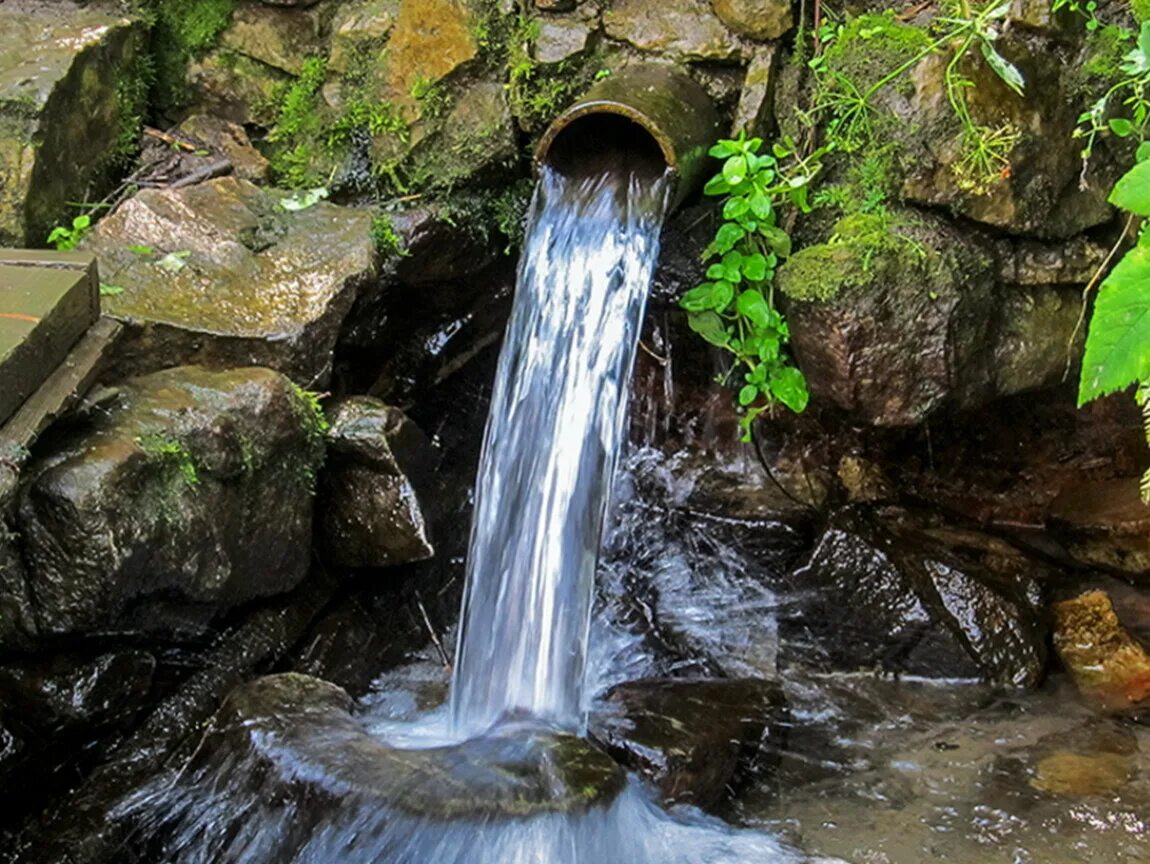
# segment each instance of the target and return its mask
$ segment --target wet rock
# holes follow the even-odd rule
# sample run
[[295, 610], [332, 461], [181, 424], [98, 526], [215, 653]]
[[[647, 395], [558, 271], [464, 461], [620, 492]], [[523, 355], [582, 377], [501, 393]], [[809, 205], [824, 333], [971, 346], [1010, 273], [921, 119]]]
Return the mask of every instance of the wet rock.
[[675, 0], [671, 2], [652, 3], [647, 0], [618, 0], [602, 15], [607, 36], [625, 42], [642, 51], [658, 53], [677, 60], [737, 60], [743, 53], [742, 47], [715, 14], [706, 0]]
[[1036, 686], [1045, 671], [1046, 631], [1039, 613], [1043, 590], [1035, 575], [1039, 567], [1006, 543], [978, 533], [923, 525], [902, 511], [849, 508], [834, 515], [807, 564], [790, 578], [796, 601], [781, 623], [785, 643], [810, 646], [815, 660], [835, 669], [879, 668], [887, 671], [936, 678], [975, 678], [1016, 686]]
[[576, 0], [535, 0], [535, 7], [543, 11], [552, 12], [564, 12], [573, 10], [576, 5]]
[[200, 626], [208, 619], [251, 600], [289, 590], [302, 580], [308, 567], [312, 512], [311, 489], [323, 449], [317, 418], [288, 379], [268, 369], [251, 368], [220, 372], [185, 366], [127, 381], [121, 388], [118, 401], [29, 464], [17, 514], [35, 620], [42, 635], [122, 628], [165, 633]]
[[858, 456], [848, 455], [841, 458], [835, 472], [847, 495], [847, 500], [851, 503], [859, 503], [889, 501], [894, 497], [893, 488], [889, 479], [879, 464]]
[[1060, 243], [1046, 243], [1030, 240], [1022, 240], [1001, 244], [998, 254], [1000, 265], [1000, 279], [1004, 284], [1024, 286], [1054, 286], [1083, 285], [1089, 282], [1107, 256], [1107, 248], [1081, 235]]
[[541, 64], [556, 64], [579, 54], [586, 49], [593, 31], [588, 23], [578, 20], [559, 18], [543, 18], [539, 23], [539, 32], [533, 47], [534, 58]]
[[1092, 591], [1073, 599], [1060, 602], [1054, 605], [1054, 645], [1059, 657], [1071, 673], [1082, 695], [1103, 710], [1120, 711], [1150, 704], [1150, 653], [1125, 630], [1115, 613], [1109, 597], [1103, 591]]
[[725, 798], [740, 772], [764, 745], [778, 734], [778, 719], [785, 706], [781, 691], [773, 682], [755, 679], [677, 680], [657, 679], [628, 682], [613, 689], [605, 698], [601, 711], [592, 717], [592, 734], [620, 763], [642, 774], [659, 788], [665, 803], [686, 803], [708, 809]]
[[917, 424], [944, 405], [973, 406], [993, 396], [994, 276], [991, 258], [972, 240], [969, 232], [960, 232], [939, 218], [918, 213], [887, 217], [861, 214], [839, 221], [827, 242], [800, 249], [778, 270], [778, 286], [788, 298], [793, 348], [813, 394], [880, 426], [908, 426]]
[[772, 45], [758, 49], [749, 61], [731, 128], [731, 136], [737, 136], [739, 130], [744, 129], [752, 136], [768, 136], [774, 129], [774, 91], [779, 53], [777, 46]]
[[1053, 795], [1077, 799], [1103, 795], [1113, 795], [1126, 786], [1136, 772], [1135, 762], [1139, 749], [1137, 737], [1128, 730], [1108, 720], [1102, 723], [1090, 723], [1041, 739], [1028, 755], [1026, 760], [1033, 763], [1029, 785], [1036, 790]]
[[1050, 505], [1047, 523], [1073, 558], [1086, 566], [1099, 567], [1129, 575], [1143, 581], [1150, 580], [1150, 508], [1141, 502], [1138, 477], [1128, 477], [1106, 480], [1077, 482], [1063, 490]]
[[25, 648], [32, 642], [36, 634], [36, 627], [24, 564], [18, 546], [18, 538], [9, 531], [2, 518], [0, 518], [0, 648]]
[[42, 246], [51, 228], [75, 215], [67, 204], [83, 190], [90, 200], [98, 200], [117, 162], [125, 157], [124, 141], [135, 141], [139, 108], [127, 94], [139, 75], [144, 30], [138, 22], [114, 14], [108, 8], [68, 2], [42, 3], [31, 0], [9, 0], [3, 7], [4, 27], [0, 42], [0, 246]]
[[212, 152], [211, 159], [225, 158], [230, 162], [237, 177], [259, 184], [267, 179], [269, 162], [252, 144], [243, 127], [225, 119], [203, 115], [194, 115], [184, 120], [177, 129], [178, 133], [199, 142]]
[[1001, 303], [1001, 325], [994, 349], [995, 363], [994, 391], [1004, 396], [1058, 386], [1066, 377], [1068, 350], [1073, 357], [1080, 356], [1085, 333], [1081, 326], [1082, 302], [1081, 292], [1073, 288], [1040, 287], [1032, 290], [1020, 287], [1004, 291]]
[[23, 721], [46, 732], [59, 732], [82, 727], [92, 732], [110, 725], [123, 726], [142, 706], [151, 689], [156, 662], [150, 654], [140, 651], [128, 650], [101, 655], [93, 660], [63, 655], [44, 661], [0, 666], [0, 702], [9, 710], [16, 711]]
[[222, 48], [243, 55], [268, 66], [296, 76], [301, 74], [305, 60], [310, 56], [326, 53], [325, 36], [326, 26], [332, 16], [324, 10], [331, 10], [330, 6], [315, 7], [303, 13], [297, 9], [287, 9], [249, 4], [239, 4], [234, 12], [231, 23], [221, 34], [219, 42]]
[[[391, 747], [369, 734], [363, 722], [351, 714], [352, 702], [344, 690], [317, 679], [290, 673], [260, 679], [233, 691], [215, 718], [195, 760], [179, 778], [162, 778], [165, 817], [177, 831], [195, 830], [219, 806], [237, 817], [225, 825], [214, 819], [212, 837], [203, 837], [199, 848], [213, 860], [235, 860], [259, 835], [260, 849], [273, 860], [307, 860], [300, 850], [323, 853], [325, 843], [345, 842], [346, 832], [354, 830], [359, 853], [369, 844], [389, 842], [374, 860], [383, 860], [413, 821], [449, 822], [456, 819], [485, 822], [555, 812], [576, 814], [611, 801], [626, 784], [622, 770], [608, 757], [581, 738], [540, 728], [514, 725], [458, 745], [407, 750]], [[235, 783], [236, 771], [242, 771], [245, 783]]]
[[377, 253], [371, 237], [371, 212], [321, 203], [293, 212], [282, 206], [289, 193], [258, 188], [247, 181], [227, 177], [183, 188], [143, 191], [100, 222], [85, 246], [99, 256], [103, 281], [124, 289], [119, 295], [104, 298], [104, 310], [129, 324], [120, 348], [119, 372], [131, 373], [184, 362], [218, 366], [262, 365], [277, 369], [307, 387], [322, 383], [330, 372], [331, 357], [340, 327], [358, 292], [373, 285], [377, 272]]
[[725, 24], [737, 33], [758, 40], [778, 39], [794, 26], [791, 0], [712, 0], [714, 11]]
[[336, 563], [352, 567], [384, 567], [424, 560], [435, 554], [417, 486], [428, 493], [435, 456], [430, 443], [416, 425], [399, 410], [370, 397], [352, 397], [332, 408], [328, 439], [331, 459], [322, 481], [321, 518], [329, 551]]

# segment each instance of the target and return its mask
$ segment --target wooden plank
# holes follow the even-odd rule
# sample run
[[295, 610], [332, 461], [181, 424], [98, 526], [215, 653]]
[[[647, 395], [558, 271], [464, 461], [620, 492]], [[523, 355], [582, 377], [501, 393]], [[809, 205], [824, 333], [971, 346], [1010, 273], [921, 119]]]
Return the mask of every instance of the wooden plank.
[[24, 402], [8, 422], [0, 427], [0, 510], [7, 503], [15, 489], [20, 469], [29, 449], [40, 434], [53, 422], [73, 407], [91, 387], [101, 372], [105, 361], [123, 329], [119, 322], [107, 317], [98, 320], [34, 394]]
[[94, 258], [88, 253], [61, 253], [30, 250], [0, 250], [0, 423], [7, 419], [53, 372], [99, 314], [98, 277]]

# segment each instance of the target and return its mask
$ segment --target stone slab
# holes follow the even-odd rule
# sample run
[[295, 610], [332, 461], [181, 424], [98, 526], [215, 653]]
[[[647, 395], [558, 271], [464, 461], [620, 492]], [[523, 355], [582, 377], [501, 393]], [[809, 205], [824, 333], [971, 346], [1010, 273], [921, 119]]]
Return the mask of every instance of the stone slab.
[[68, 353], [99, 316], [98, 280], [94, 256], [89, 254], [15, 250], [0, 250], [0, 423], [6, 421], [44, 382], [64, 360]]

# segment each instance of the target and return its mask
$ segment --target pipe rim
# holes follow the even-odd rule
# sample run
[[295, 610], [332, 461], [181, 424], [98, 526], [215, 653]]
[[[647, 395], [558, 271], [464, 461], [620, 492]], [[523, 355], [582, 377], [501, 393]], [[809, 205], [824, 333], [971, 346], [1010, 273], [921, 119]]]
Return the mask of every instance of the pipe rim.
[[679, 174], [679, 158], [672, 141], [647, 114], [621, 102], [611, 100], [601, 99], [581, 103], [559, 115], [548, 127], [537, 147], [534, 160], [537, 168], [546, 164], [553, 145], [558, 136], [576, 121], [586, 116], [609, 113], [624, 117], [642, 128], [654, 141], [662, 154], [667, 169], [676, 176]]

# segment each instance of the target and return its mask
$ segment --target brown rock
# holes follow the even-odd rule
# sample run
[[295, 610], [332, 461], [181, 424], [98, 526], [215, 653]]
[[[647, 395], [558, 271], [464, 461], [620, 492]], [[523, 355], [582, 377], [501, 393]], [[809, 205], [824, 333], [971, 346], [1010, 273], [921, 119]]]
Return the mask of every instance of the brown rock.
[[1150, 577], [1150, 508], [1141, 502], [1138, 478], [1129, 477], [1091, 482], [1077, 482], [1063, 491], [1050, 506], [1048, 521], [1053, 532], [1057, 535], [1073, 558], [1087, 566], [1100, 567], [1144, 579]]
[[1114, 611], [1110, 598], [1103, 591], [1093, 591], [1054, 605], [1054, 646], [1061, 660], [1070, 671], [1082, 695], [1106, 711], [1120, 711], [1150, 704], [1150, 654], [1123, 627]]
[[676, 0], [665, 2], [652, 2], [648, 0], [619, 0], [604, 14], [604, 28], [610, 37], [626, 42], [643, 51], [655, 52], [680, 60], [730, 60], [739, 58], [743, 52], [742, 47], [714, 13], [705, 0]]
[[777, 39], [789, 31], [794, 23], [791, 3], [787, 0], [712, 0], [714, 11], [725, 24], [737, 33], [758, 40]]
[[217, 154], [231, 162], [235, 175], [242, 179], [258, 183], [267, 179], [269, 165], [268, 160], [253, 146], [243, 126], [224, 119], [201, 114], [189, 117], [180, 124], [179, 132], [203, 143], [206, 147], [214, 152], [212, 158]]
[[402, 3], [388, 46], [389, 82], [397, 99], [409, 98], [414, 84], [438, 81], [477, 56], [479, 48], [475, 34], [473, 14], [460, 0], [420, 0]]
[[224, 48], [237, 52], [269, 66], [294, 75], [300, 75], [307, 57], [324, 52], [323, 36], [324, 18], [317, 10], [302, 13], [297, 9], [282, 9], [256, 5], [241, 4], [236, 8], [232, 22], [221, 36], [220, 43]]
[[735, 114], [731, 126], [731, 133], [734, 138], [740, 130], [746, 130], [748, 135], [766, 137], [773, 131], [774, 121], [773, 108], [777, 61], [779, 53], [776, 46], [770, 45], [756, 51], [748, 65]]

